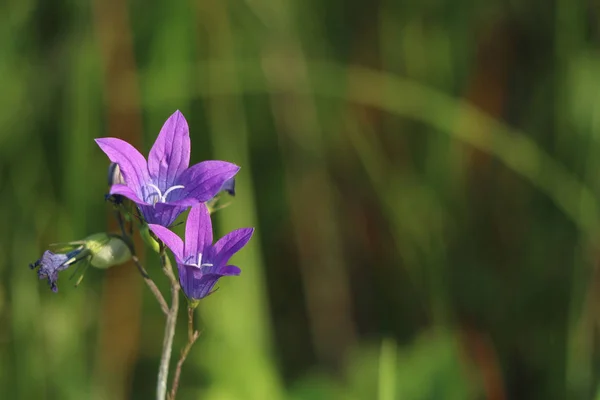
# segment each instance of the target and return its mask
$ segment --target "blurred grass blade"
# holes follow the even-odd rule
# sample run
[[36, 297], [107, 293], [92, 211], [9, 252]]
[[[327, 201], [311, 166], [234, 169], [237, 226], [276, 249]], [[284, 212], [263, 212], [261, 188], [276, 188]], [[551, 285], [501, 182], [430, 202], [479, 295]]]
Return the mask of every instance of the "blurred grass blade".
[[396, 373], [397, 353], [398, 349], [394, 340], [389, 338], [382, 339], [379, 360], [378, 395], [378, 400], [394, 400], [395, 398]]
[[[240, 95], [246, 93], [263, 93], [275, 90], [329, 97], [377, 108], [399, 116], [420, 121], [460, 141], [492, 155], [509, 168], [517, 173], [550, 198], [563, 213], [584, 233], [590, 237], [596, 237], [598, 233], [598, 202], [593, 192], [574, 175], [522, 132], [496, 120], [472, 105], [434, 89], [389, 73], [356, 66], [349, 66], [323, 61], [307, 61], [307, 67], [316, 83], [309, 87], [290, 86], [283, 88], [269, 88], [264, 86], [262, 78], [256, 75], [256, 68], [240, 68], [244, 85], [222, 87], [214, 86], [197, 88], [195, 95], [206, 97], [221, 95]], [[205, 73], [209, 70], [229, 71], [223, 61], [215, 60], [198, 64], [199, 73]], [[164, 103], [164, 97], [151, 97], [147, 102], [155, 107]], [[457, 128], [459, 119], [469, 119], [470, 123]], [[285, 65], [285, 59], [271, 59], [272, 63]], [[246, 63], [253, 66], [261, 60], [249, 59]], [[179, 97], [180, 93], [170, 93], [168, 97]], [[233, 76], [222, 75], [222, 79], [233, 79]], [[346, 86], [346, 82], [353, 82], [351, 87]], [[122, 107], [128, 107], [127, 103], [123, 103]], [[487, 135], [479, 134], [483, 130]]]

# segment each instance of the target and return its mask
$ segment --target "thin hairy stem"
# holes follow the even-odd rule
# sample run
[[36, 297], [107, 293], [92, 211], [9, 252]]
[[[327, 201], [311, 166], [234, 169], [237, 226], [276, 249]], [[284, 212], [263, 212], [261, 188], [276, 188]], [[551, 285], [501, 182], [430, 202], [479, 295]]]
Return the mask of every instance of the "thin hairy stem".
[[181, 372], [183, 364], [187, 357], [192, 347], [200, 335], [199, 331], [193, 329], [193, 322], [194, 308], [188, 306], [188, 342], [183, 349], [179, 360], [177, 364], [175, 374], [173, 380], [171, 391], [169, 396], [169, 400], [174, 400], [176, 396], [177, 391], [179, 384]]
[[160, 242], [160, 257], [163, 271], [171, 283], [171, 308], [167, 314], [161, 359], [158, 376], [157, 389], [157, 400], [164, 400], [167, 393], [167, 385], [169, 366], [172, 350], [173, 340], [176, 326], [179, 303], [179, 285], [173, 273], [171, 263], [166, 253], [164, 243]]
[[[137, 256], [132, 236], [126, 232], [125, 226], [121, 212], [118, 210], [115, 211], [115, 216], [117, 220], [124, 240], [128, 245], [132, 254], [132, 259], [146, 284], [157, 300], [164, 314], [168, 316], [169, 309], [164, 297], [154, 282], [150, 277]], [[131, 224], [130, 225], [130, 232], [132, 231]]]
[[149, 276], [144, 268], [141, 264], [138, 257], [134, 254], [132, 254], [132, 258], [141, 275], [148, 287], [151, 291], [157, 300], [164, 314], [168, 316], [169, 308], [162, 294], [154, 282]]
[[115, 216], [118, 222], [119, 226], [120, 229], [123, 235], [126, 235], [125, 227], [123, 219], [121, 212], [117, 209], [115, 209]]

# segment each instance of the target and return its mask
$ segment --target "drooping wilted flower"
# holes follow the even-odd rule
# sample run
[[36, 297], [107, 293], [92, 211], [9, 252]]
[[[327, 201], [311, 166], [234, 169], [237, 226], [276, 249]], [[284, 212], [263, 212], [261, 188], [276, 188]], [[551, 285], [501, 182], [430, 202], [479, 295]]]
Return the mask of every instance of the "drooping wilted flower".
[[30, 265], [31, 269], [37, 269], [39, 279], [47, 279], [49, 285], [54, 292], [58, 291], [57, 285], [58, 273], [79, 262], [88, 263], [97, 268], [104, 269], [123, 263], [131, 258], [131, 252], [130, 248], [127, 244], [120, 236], [103, 233], [99, 233], [90, 236], [83, 240], [79, 241], [70, 242], [60, 245], [56, 253], [47, 249], [40, 259]]
[[77, 262], [86, 258], [87, 256], [84, 251], [83, 245], [78, 248], [65, 254], [55, 253], [49, 250], [45, 251], [40, 259], [30, 265], [31, 270], [39, 267], [38, 272], [39, 279], [47, 279], [52, 291], [57, 293], [58, 289], [56, 283], [58, 279], [58, 272], [66, 269]]
[[209, 212], [205, 204], [201, 203], [191, 208], [187, 219], [185, 233], [185, 243], [174, 233], [163, 226], [150, 224], [149, 228], [173, 253], [177, 262], [181, 287], [185, 294], [192, 303], [207, 296], [221, 277], [229, 275], [239, 275], [242, 271], [236, 266], [228, 264], [229, 259], [247, 244], [253, 234], [254, 228], [246, 228], [238, 229], [229, 233], [220, 239], [213, 245], [213, 238], [212, 225]]
[[114, 183], [110, 190], [110, 195], [122, 195], [137, 203], [144, 218], [149, 223], [168, 226], [188, 207], [212, 199], [221, 189], [225, 190], [224, 185], [235, 176], [240, 168], [234, 164], [222, 161], [204, 161], [189, 167], [190, 151], [190, 142], [188, 126], [182, 113], [177, 111], [166, 120], [149, 154], [148, 161], [130, 144], [118, 138], [103, 138], [95, 139], [97, 143], [112, 162], [118, 164], [124, 184]]

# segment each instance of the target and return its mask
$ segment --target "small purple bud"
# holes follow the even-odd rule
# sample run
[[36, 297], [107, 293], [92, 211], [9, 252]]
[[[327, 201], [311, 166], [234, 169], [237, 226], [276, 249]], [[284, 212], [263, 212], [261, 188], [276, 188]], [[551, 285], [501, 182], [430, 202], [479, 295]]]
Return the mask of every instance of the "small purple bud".
[[226, 191], [229, 195], [234, 196], [235, 196], [235, 178], [231, 178], [224, 183], [221, 189], [222, 191]]

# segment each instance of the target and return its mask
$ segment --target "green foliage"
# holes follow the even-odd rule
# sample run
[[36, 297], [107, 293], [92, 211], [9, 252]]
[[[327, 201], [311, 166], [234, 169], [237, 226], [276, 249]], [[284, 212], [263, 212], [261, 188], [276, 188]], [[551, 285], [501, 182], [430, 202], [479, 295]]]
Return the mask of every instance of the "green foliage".
[[[193, 160], [224, 159], [243, 166], [236, 183], [236, 197], [225, 213], [215, 212], [216, 235], [245, 225], [258, 227], [250, 247], [233, 260], [243, 271], [241, 277], [222, 281], [219, 290], [198, 305], [202, 335], [185, 364], [178, 399], [476, 399], [489, 392], [489, 366], [496, 368], [505, 398], [550, 399], [588, 399], [598, 395], [597, 323], [597, 281], [600, 183], [598, 179], [600, 79], [597, 28], [598, 11], [577, 2], [465, 2], [253, 1], [151, 3], [136, 1], [103, 9], [98, 2], [14, 0], [0, 4], [0, 194], [3, 201], [0, 215], [0, 394], [11, 399], [151, 398], [165, 320], [141, 281], [117, 307], [109, 301], [126, 278], [119, 272], [90, 270], [76, 291], [63, 276], [56, 296], [27, 267], [52, 242], [67, 242], [107, 228], [112, 212], [104, 201], [107, 161], [93, 143], [93, 137], [136, 135], [131, 129], [141, 125], [144, 136], [136, 138], [145, 152], [168, 115], [180, 108], [190, 121]], [[146, 268], [164, 293], [168, 290], [154, 253], [147, 250]], [[465, 326], [489, 338], [485, 350], [456, 336]], [[121, 325], [133, 332], [132, 339], [106, 341]], [[182, 315], [173, 354], [177, 354], [187, 339]], [[477, 350], [493, 355], [482, 365]], [[122, 353], [126, 362], [110, 365]], [[114, 377], [112, 367], [126, 372]]]

